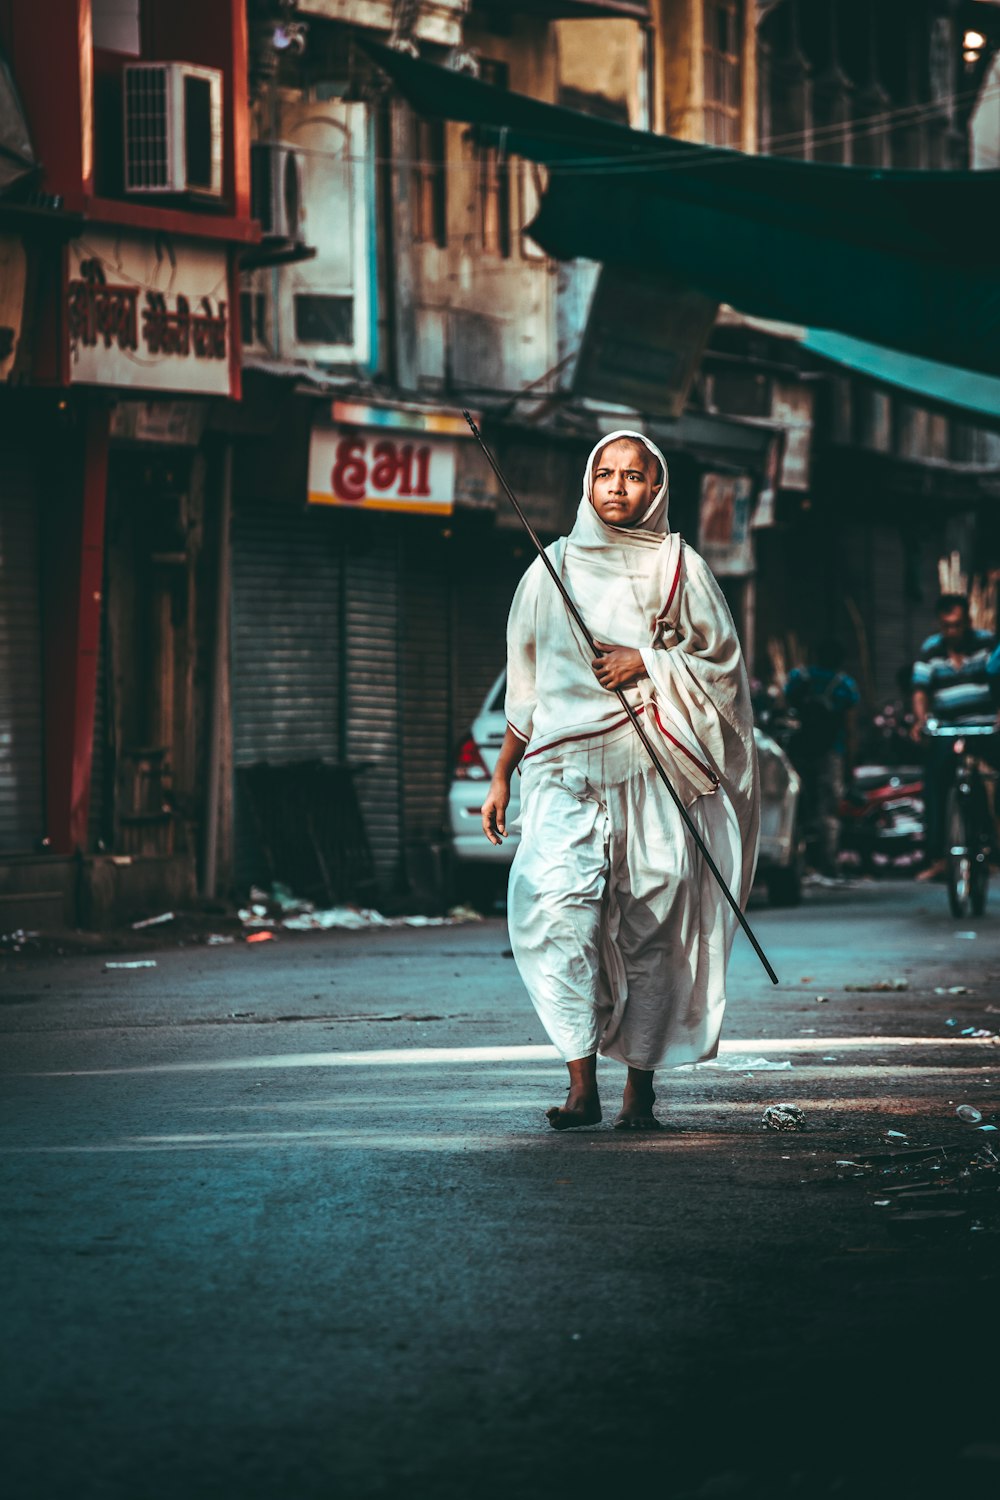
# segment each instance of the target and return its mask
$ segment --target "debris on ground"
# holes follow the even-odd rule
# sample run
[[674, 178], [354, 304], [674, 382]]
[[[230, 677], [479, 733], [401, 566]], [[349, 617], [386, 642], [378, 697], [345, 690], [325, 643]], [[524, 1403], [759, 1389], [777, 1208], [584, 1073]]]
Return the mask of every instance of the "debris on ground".
[[803, 1130], [807, 1127], [803, 1111], [794, 1105], [782, 1104], [775, 1104], [767, 1107], [762, 1116], [762, 1128], [780, 1131]]
[[211, 946], [234, 944], [235, 938], [231, 935], [227, 935], [215, 933], [210, 933], [206, 939], [206, 945]]
[[172, 910], [158, 915], [134, 921], [130, 924], [133, 930], [139, 930], [161, 925], [174, 921], [176, 914]]
[[157, 967], [157, 960], [144, 959], [140, 960], [120, 961], [105, 961], [104, 970], [132, 970], [152, 968]]
[[246, 936], [246, 942], [255, 944], [270, 941], [275, 941], [276, 937], [275, 932], [268, 930], [258, 930], [260, 931], [249, 932]]
[[982, 1114], [978, 1109], [973, 1106], [967, 1105], [961, 1105], [956, 1108], [956, 1116], [965, 1123], [978, 1124], [982, 1121]]
[[933, 992], [937, 995], [941, 995], [952, 994], [956, 995], [963, 994], [971, 994], [975, 991], [964, 985], [954, 985], [950, 986], [936, 986]]
[[829, 1003], [829, 997], [825, 995], [816, 995], [816, 1003]]
[[863, 1154], [834, 1161], [839, 1179], [867, 1177], [876, 1193], [869, 1204], [882, 1212], [885, 1228], [893, 1238], [920, 1240], [957, 1232], [1000, 1233], [1000, 1155], [992, 1145], [977, 1139], [981, 1130], [993, 1128], [979, 1124], [983, 1114], [972, 1105], [960, 1105], [955, 1112], [959, 1120], [975, 1129], [947, 1142], [910, 1147], [901, 1132], [886, 1132], [886, 1137], [904, 1148]]
[[862, 984], [848, 984], [844, 986], [845, 992], [861, 993], [876, 992], [900, 992], [909, 990], [909, 982], [901, 977], [889, 980], [885, 980]]
[[444, 916], [419, 914], [388, 917], [374, 908], [351, 904], [345, 904], [318, 909], [312, 901], [295, 896], [288, 886], [276, 881], [269, 892], [251, 886], [247, 905], [239, 910], [238, 915], [244, 930], [254, 930], [282, 928], [289, 931], [311, 932], [337, 930], [354, 931], [398, 927], [441, 927], [482, 920], [482, 913], [462, 904], [451, 907]]
[[26, 945], [39, 938], [40, 934], [38, 931], [27, 931], [23, 929], [17, 929], [11, 932], [0, 934], [0, 951], [7, 949], [15, 953], [20, 953]]
[[792, 1070], [792, 1063], [788, 1060], [777, 1062], [761, 1056], [756, 1057], [736, 1055], [730, 1056], [721, 1057], [697, 1064], [686, 1064], [676, 1067], [673, 1071], [679, 1073], [707, 1069], [714, 1069], [732, 1072], [787, 1071]]

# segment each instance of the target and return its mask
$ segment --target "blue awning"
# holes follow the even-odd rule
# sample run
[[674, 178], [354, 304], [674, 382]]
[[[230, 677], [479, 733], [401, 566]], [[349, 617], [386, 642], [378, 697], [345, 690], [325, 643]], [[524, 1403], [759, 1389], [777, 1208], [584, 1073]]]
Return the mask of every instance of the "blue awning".
[[922, 400], [958, 408], [986, 417], [1000, 417], [1000, 378], [942, 363], [863, 341], [831, 330], [806, 329], [801, 341], [804, 348], [855, 372], [903, 390]]

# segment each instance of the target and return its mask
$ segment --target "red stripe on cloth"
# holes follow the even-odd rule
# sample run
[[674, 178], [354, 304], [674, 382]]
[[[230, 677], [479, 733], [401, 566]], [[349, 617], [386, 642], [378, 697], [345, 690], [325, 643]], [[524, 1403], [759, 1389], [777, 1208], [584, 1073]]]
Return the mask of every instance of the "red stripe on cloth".
[[[538, 754], [544, 753], [565, 743], [591, 739], [605, 734], [630, 722], [629, 718], [626, 716], [604, 727], [604, 728], [580, 734], [565, 736], [533, 751], [528, 751], [522, 759], [526, 760]], [[644, 713], [644, 707], [640, 706], [635, 711], [637, 715]]]
[[652, 706], [655, 719], [660, 732], [677, 748], [683, 752], [715, 786], [719, 786], [719, 779], [713, 771], [696, 757], [690, 749], [674, 736], [670, 732], [663, 724], [654, 703]]
[[669, 612], [675, 596], [679, 583], [681, 567], [681, 558], [682, 554], [679, 551], [677, 565], [666, 603], [661, 613], [657, 617], [657, 622], [663, 621]]

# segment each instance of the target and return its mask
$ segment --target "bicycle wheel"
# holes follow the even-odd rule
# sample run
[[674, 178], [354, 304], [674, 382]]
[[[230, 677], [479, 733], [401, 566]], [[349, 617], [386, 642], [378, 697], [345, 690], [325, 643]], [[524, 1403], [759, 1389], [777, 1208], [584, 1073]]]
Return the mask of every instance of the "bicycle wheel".
[[952, 915], [956, 918], [964, 918], [971, 914], [972, 906], [974, 851], [970, 841], [971, 830], [967, 825], [966, 799], [960, 795], [956, 788], [951, 788], [946, 802], [945, 833], [947, 856], [947, 883], [949, 904]]
[[970, 789], [972, 794], [968, 807], [967, 823], [970, 836], [970, 903], [973, 916], [982, 916], [985, 911], [988, 893], [990, 868], [990, 858], [993, 843], [992, 824], [988, 800], [981, 781], [977, 781]]

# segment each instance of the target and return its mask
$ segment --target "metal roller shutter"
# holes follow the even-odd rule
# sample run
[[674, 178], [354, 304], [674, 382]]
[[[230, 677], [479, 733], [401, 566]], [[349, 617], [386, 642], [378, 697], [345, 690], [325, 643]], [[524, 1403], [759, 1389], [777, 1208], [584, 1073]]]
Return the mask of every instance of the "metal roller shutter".
[[[337, 763], [340, 755], [341, 566], [335, 518], [326, 512], [277, 508], [272, 502], [236, 502], [233, 515], [232, 576], [231, 684], [234, 767], [238, 770], [264, 761], [274, 765], [317, 759]], [[252, 814], [237, 775], [234, 811], [234, 872], [238, 887], [263, 877]]]
[[113, 790], [107, 783], [114, 763], [113, 745], [109, 742], [109, 713], [107, 630], [106, 613], [107, 585], [102, 586], [102, 615], [99, 636], [95, 686], [95, 708], [88, 827], [88, 848], [93, 851], [108, 838], [110, 831], [106, 826], [106, 816], [109, 822], [113, 799]]
[[340, 564], [331, 516], [325, 512], [285, 511], [267, 503], [236, 506], [233, 519], [232, 678], [234, 764], [238, 767], [266, 761], [274, 765], [312, 758], [339, 760], [340, 626]]
[[346, 661], [346, 758], [353, 763], [366, 762], [369, 768], [358, 777], [357, 788], [380, 885], [396, 889], [401, 879], [401, 781], [400, 772], [401, 728], [399, 716], [397, 528], [389, 518], [350, 517], [359, 524], [347, 532], [344, 583], [345, 588], [344, 617]]
[[35, 466], [28, 452], [0, 449], [0, 852], [31, 852], [44, 834], [42, 661], [38, 521]]
[[403, 797], [407, 868], [410, 879], [422, 885], [434, 879], [434, 871], [428, 859], [428, 849], [441, 843], [451, 766], [450, 560], [447, 542], [436, 535], [405, 534], [401, 540], [401, 700], [403, 724]]
[[482, 557], [470, 549], [455, 584], [455, 609], [457, 623], [454, 650], [456, 668], [454, 698], [453, 739], [462, 736], [481, 709], [485, 698], [506, 662], [506, 626], [511, 603], [518, 584], [532, 558], [502, 553], [491, 558], [489, 575], [483, 576]]

